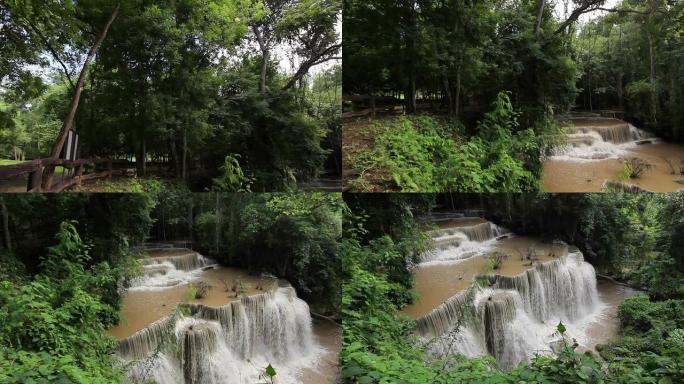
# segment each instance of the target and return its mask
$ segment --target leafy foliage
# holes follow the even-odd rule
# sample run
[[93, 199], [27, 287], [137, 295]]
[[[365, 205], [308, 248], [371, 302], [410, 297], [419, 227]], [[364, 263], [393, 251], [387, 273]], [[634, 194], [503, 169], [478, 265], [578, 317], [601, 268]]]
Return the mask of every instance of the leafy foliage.
[[118, 254], [113, 265], [105, 261], [86, 267], [91, 260], [90, 246], [82, 241], [75, 227], [71, 223], [63, 222], [57, 235], [58, 244], [50, 248], [47, 257], [43, 260], [41, 273], [19, 283], [3, 280], [0, 286], [0, 382], [64, 382], [68, 383], [115, 382], [122, 379], [123, 373], [110, 353], [116, 343], [104, 333], [104, 329], [119, 322], [119, 282], [125, 280], [134, 261], [127, 254]]
[[583, 87], [577, 101], [586, 109], [617, 108], [623, 110], [628, 118], [647, 127], [660, 136], [680, 141], [684, 138], [682, 127], [684, 121], [682, 84], [684, 80], [684, 73], [680, 64], [684, 54], [684, 45], [681, 39], [684, 16], [684, 5], [680, 2], [672, 2], [661, 0], [646, 1], [626, 0], [619, 3], [616, 8], [624, 12], [612, 12], [593, 19], [582, 28], [575, 43], [578, 60], [583, 72], [578, 84]]
[[537, 180], [541, 172], [541, 159], [545, 152], [547, 138], [531, 129], [520, 130], [517, 119], [518, 114], [513, 108], [508, 94], [500, 93], [493, 105], [493, 110], [486, 114], [478, 126], [477, 135], [465, 140], [448, 137], [447, 130], [435, 119], [426, 115], [410, 118], [405, 116], [380, 127], [373, 151], [353, 160], [355, 168], [362, 170], [361, 179], [353, 182], [360, 190], [364, 187], [363, 173], [369, 169], [385, 169], [391, 174], [391, 180], [383, 180], [392, 189], [398, 188], [404, 191], [442, 191], [483, 192], [505, 191], [514, 192], [537, 190], [539, 186]]

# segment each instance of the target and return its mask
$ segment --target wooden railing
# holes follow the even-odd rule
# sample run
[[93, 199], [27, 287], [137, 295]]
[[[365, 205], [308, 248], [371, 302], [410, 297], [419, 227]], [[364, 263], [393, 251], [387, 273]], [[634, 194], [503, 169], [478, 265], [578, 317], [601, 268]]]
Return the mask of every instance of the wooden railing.
[[[110, 178], [116, 172], [113, 167], [113, 161], [110, 159], [85, 159], [73, 160], [53, 159], [48, 158], [27, 161], [19, 164], [4, 166], [0, 166], [0, 182], [27, 174], [28, 174], [27, 192], [60, 192], [73, 186], [79, 185], [84, 181], [102, 178]], [[96, 167], [101, 164], [105, 164], [105, 169], [85, 174], [86, 166], [92, 165]], [[57, 166], [63, 167], [65, 171], [61, 178], [54, 178], [54, 171]], [[66, 176], [67, 173], [73, 173], [73, 175]], [[73, 172], [66, 172], [66, 170], [73, 170]]]

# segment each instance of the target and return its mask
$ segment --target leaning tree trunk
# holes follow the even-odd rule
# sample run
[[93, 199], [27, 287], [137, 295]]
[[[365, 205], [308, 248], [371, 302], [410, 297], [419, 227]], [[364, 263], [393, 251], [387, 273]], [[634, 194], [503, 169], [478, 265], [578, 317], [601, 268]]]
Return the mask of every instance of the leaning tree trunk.
[[[101, 32], [95, 44], [91, 47], [80, 73], [70, 105], [69, 110], [56, 141], [53, 145], [50, 157], [52, 159], [58, 159], [70, 130], [72, 126], [79, 103], [82, 89], [84, 85], [88, 68], [106, 36], [112, 24], [119, 14], [120, 4], [117, 4], [108, 21], [104, 28]], [[43, 189], [49, 189], [51, 185], [54, 172], [54, 167], [47, 167], [45, 172]]]

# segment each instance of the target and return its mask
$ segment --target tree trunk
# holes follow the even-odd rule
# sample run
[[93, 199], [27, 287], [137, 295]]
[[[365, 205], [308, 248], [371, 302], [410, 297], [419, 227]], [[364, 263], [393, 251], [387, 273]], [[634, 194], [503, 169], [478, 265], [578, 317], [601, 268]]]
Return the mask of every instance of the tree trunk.
[[136, 159], [136, 165], [138, 176], [142, 177], [146, 176], [146, 159], [147, 155], [146, 148], [146, 141], [145, 137], [144, 128], [141, 126], [139, 129], [139, 142], [138, 155]]
[[455, 115], [458, 119], [460, 111], [460, 104], [461, 82], [461, 68], [460, 64], [457, 68], [456, 89], [455, 101], [453, 102], [455, 103], [454, 107]]
[[4, 197], [0, 194], [0, 208], [2, 217], [3, 235], [5, 246], [9, 253], [13, 252], [12, 251], [11, 239], [9, 225], [9, 215], [8, 210], [5, 203]]
[[589, 77], [587, 81], [588, 83], [588, 91], [589, 107], [590, 111], [593, 111], [592, 93], [591, 90], [591, 82]]
[[535, 32], [535, 37], [539, 37], [541, 29], [541, 26], [545, 4], [545, 0], [539, 0], [539, 7], [536, 21]]
[[262, 59], [260, 79], [259, 89], [259, 93], [263, 96], [265, 95], [266, 87], [267, 74], [268, 62], [270, 57], [270, 53], [269, 50], [265, 50], [262, 55]]
[[188, 238], [187, 238], [192, 244], [193, 240], [194, 216], [193, 217], [194, 201], [191, 197], [188, 207], [187, 215], [188, 227]]
[[408, 66], [408, 86], [406, 103], [407, 101], [407, 112], [412, 113], [416, 112], [417, 108], [416, 97], [416, 78], [415, 67], [416, 45], [416, 33], [417, 29], [416, 10], [416, 0], [411, 0], [411, 7], [409, 19], [410, 30], [408, 36], [408, 42], [407, 46], [409, 50], [407, 54], [409, 59]]
[[[406, 104], [406, 108], [408, 113], [412, 113], [416, 112], [417, 108], [416, 98], [416, 94], [415, 76], [414, 71], [411, 67], [409, 74], [409, 81], [407, 91]], [[412, 63], [411, 66], [412, 67]]]
[[650, 31], [647, 26], [647, 35], [649, 47], [650, 65], [650, 71], [651, 93], [651, 121], [654, 126], [657, 124], [657, 102], [658, 104], [657, 89], [655, 71], [654, 45], [652, 35]]
[[623, 112], [624, 106], [624, 102], [623, 97], [624, 99], [623, 90], [623, 76], [625, 76], [621, 73], [619, 73], [617, 79], [617, 91], [619, 110]]
[[446, 101], [448, 106], [448, 111], [450, 115], [454, 115], [454, 108], [450, 86], [447, 74], [445, 71], [442, 75], [442, 86], [446, 97]]
[[370, 98], [371, 117], [375, 118], [376, 114], [376, 97], [374, 93], [371, 93]]
[[173, 163], [174, 173], [176, 178], [180, 178], [180, 162], [176, 146], [175, 138], [170, 139], [170, 150]]
[[259, 92], [261, 96], [265, 96], [266, 80], [267, 74], [268, 62], [270, 55], [270, 51], [268, 42], [265, 36], [263, 36], [261, 32], [257, 26], [253, 26], [252, 29], [255, 36], [260, 49], [262, 53], [262, 58], [260, 78], [259, 88]]
[[183, 131], [183, 142], [182, 163], [182, 179], [185, 180], [187, 179], [187, 124], [184, 124]]
[[[82, 89], [84, 85], [88, 68], [106, 36], [110, 27], [118, 15], [121, 6], [118, 3], [104, 28], [101, 32], [95, 44], [91, 47], [80, 73], [72, 98], [68, 112], [56, 141], [53, 145], [50, 156], [53, 159], [58, 159], [70, 130], [72, 126], [79, 103]], [[44, 181], [44, 188], [48, 189], [51, 185], [54, 172], [54, 167], [46, 167]]]
[[217, 192], [215, 196], [215, 216], [216, 214], [215, 223], [215, 248], [216, 256], [218, 256], [220, 251], [220, 214], [221, 216], [220, 209], [219, 198], [220, 194]]

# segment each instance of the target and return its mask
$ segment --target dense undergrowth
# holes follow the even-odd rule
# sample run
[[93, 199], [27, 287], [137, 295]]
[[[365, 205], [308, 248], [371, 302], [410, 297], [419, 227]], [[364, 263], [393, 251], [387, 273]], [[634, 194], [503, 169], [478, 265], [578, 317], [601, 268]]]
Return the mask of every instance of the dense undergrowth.
[[467, 137], [460, 122], [426, 115], [410, 116], [403, 115], [395, 119], [375, 124], [376, 137], [372, 150], [361, 153], [350, 159], [353, 167], [359, 172], [359, 177], [351, 181], [352, 188], [359, 190], [366, 190], [372, 187], [365, 176], [368, 171], [381, 175], [379, 181], [384, 189], [418, 192], [458, 191], [467, 192], [521, 192], [538, 190], [543, 158], [551, 145], [560, 141], [562, 136], [560, 129], [550, 117], [534, 127], [521, 128], [517, 119], [519, 113], [515, 111], [507, 93], [501, 91], [493, 105], [493, 109], [478, 123], [476, 136]]
[[400, 210], [403, 220], [393, 220], [392, 229], [384, 228], [384, 232], [392, 235], [378, 236], [377, 221], [368, 215], [365, 207], [350, 199], [349, 229], [342, 244], [343, 266], [343, 382], [348, 383], [540, 383], [676, 383], [684, 381], [684, 300], [664, 298], [660, 293], [657, 300], [644, 295], [629, 297], [619, 308], [622, 338], [614, 344], [597, 347], [601, 355], [577, 353], [570, 343], [563, 346], [557, 356], [536, 356], [527, 364], [522, 364], [509, 371], [501, 371], [490, 357], [471, 359], [455, 355], [444, 358], [432, 357], [411, 334], [415, 323], [398, 311], [414, 296], [411, 290], [412, 280], [407, 267], [414, 261], [412, 256], [423, 249], [420, 232], [412, 217], [414, 196], [405, 196], [403, 203], [398, 196], [374, 213], [386, 211], [390, 217]]
[[124, 372], [112, 354], [116, 344], [115, 340], [104, 333], [105, 329], [118, 323], [120, 306], [119, 284], [134, 275], [136, 263], [133, 257], [127, 254], [123, 243], [114, 253], [118, 254], [115, 263], [104, 261], [88, 266], [92, 259], [90, 253], [92, 246], [82, 240], [73, 224], [64, 221], [57, 236], [58, 245], [49, 248], [47, 255], [41, 262], [41, 272], [33, 276], [18, 274], [21, 265], [15, 261], [15, 270], [2, 271], [0, 286], [0, 383], [114, 383], [123, 381]]

